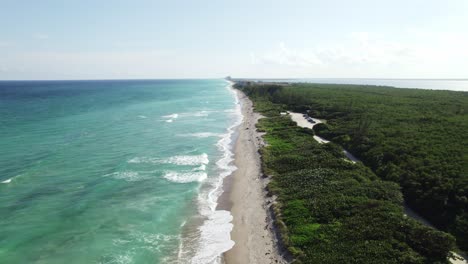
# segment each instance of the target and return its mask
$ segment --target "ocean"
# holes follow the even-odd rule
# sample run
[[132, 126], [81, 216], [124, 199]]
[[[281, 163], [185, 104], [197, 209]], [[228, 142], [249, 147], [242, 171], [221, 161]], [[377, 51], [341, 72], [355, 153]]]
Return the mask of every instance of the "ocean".
[[217, 199], [222, 192], [223, 178], [231, 174], [235, 168], [231, 163], [233, 159], [232, 146], [235, 129], [242, 119], [239, 104], [233, 91], [225, 80], [111, 80], [103, 81], [0, 81], [0, 263], [217, 263], [222, 252], [234, 246], [229, 235], [232, 228], [230, 211], [216, 210]]

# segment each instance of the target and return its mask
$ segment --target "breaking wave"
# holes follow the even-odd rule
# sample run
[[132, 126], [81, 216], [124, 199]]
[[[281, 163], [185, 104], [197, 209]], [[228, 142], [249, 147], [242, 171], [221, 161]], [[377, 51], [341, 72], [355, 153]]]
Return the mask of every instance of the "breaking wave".
[[221, 135], [221, 134], [209, 132], [201, 132], [199, 133], [193, 133], [185, 134], [181, 134], [178, 136], [185, 137], [194, 137], [201, 138], [216, 137], [220, 137]]
[[138, 181], [151, 179], [149, 175], [141, 175], [140, 173], [133, 171], [117, 171], [119, 172], [115, 172], [104, 175], [104, 177], [111, 177], [115, 179], [124, 180], [129, 182], [133, 182]]
[[204, 172], [199, 172], [201, 171], [195, 172], [183, 172], [167, 171], [163, 177], [168, 180], [172, 182], [180, 183], [201, 182], [207, 178], [207, 174]]
[[175, 156], [164, 159], [148, 157], [136, 157], [131, 159], [126, 162], [130, 163], [142, 163], [165, 164], [186, 165], [190, 165], [194, 166], [198, 165], [207, 164], [209, 163], [208, 154], [204, 153], [200, 155], [187, 155]]
[[195, 256], [189, 261], [193, 264], [221, 263], [221, 254], [234, 247], [234, 241], [231, 240], [230, 233], [233, 227], [231, 222], [233, 218], [229, 211], [221, 210], [216, 210], [218, 203], [218, 199], [223, 191], [223, 180], [237, 169], [232, 163], [234, 157], [232, 140], [237, 127], [241, 124], [243, 117], [241, 111], [240, 103], [230, 83], [227, 87], [232, 93], [235, 100], [235, 107], [232, 111], [234, 118], [233, 124], [228, 128], [226, 132], [217, 143], [217, 147], [221, 151], [222, 156], [216, 163], [219, 173], [219, 177], [214, 177], [206, 184], [209, 184], [209, 191], [200, 193], [198, 198], [200, 206], [199, 210], [201, 215], [206, 218], [202, 226], [199, 227], [200, 235], [199, 241]]

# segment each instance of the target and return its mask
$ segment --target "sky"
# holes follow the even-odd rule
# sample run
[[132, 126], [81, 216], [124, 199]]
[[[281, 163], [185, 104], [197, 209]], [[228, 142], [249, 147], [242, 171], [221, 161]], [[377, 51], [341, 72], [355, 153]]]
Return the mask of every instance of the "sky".
[[394, 0], [390, 1], [368, 0], [341, 1], [291, 0], [286, 1], [240, 0], [233, 1], [215, 0], [160, 1], [154, 0], [99, 0], [40, 0], [0, 0], [0, 80], [79, 79], [217, 78], [227, 76], [250, 78], [468, 78], [468, 0]]

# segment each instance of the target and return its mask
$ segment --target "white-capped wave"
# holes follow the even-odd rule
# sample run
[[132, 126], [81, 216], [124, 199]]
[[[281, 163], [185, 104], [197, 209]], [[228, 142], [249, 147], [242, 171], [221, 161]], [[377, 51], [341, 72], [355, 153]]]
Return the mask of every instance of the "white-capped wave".
[[200, 155], [183, 155], [175, 156], [164, 159], [148, 157], [135, 157], [127, 161], [129, 163], [143, 163], [164, 164], [171, 164], [180, 165], [195, 166], [199, 165], [208, 164], [209, 163], [208, 154], [204, 153]]
[[175, 119], [179, 117], [179, 114], [175, 113], [173, 114], [161, 116], [164, 118], [171, 119]]
[[235, 118], [234, 122], [227, 130], [227, 131], [217, 143], [217, 146], [223, 155], [216, 163], [216, 164], [220, 171], [220, 176], [215, 184], [215, 188], [208, 194], [208, 199], [210, 208], [213, 212], [217, 205], [217, 201], [219, 197], [223, 191], [222, 186], [224, 178], [232, 174], [237, 168], [237, 167], [232, 164], [234, 157], [232, 142], [232, 137], [236, 129], [242, 122], [243, 118], [240, 106], [239, 100], [232, 87], [232, 82], [227, 87], [231, 92], [235, 100], [235, 106], [233, 110], [235, 114]]
[[194, 171], [205, 171], [206, 170], [206, 166], [207, 165], [204, 164], [200, 165], [200, 166], [193, 169], [191, 170]]
[[178, 115], [180, 114], [175, 113], [174, 114], [166, 115], [162, 116], [162, 118], [166, 119], [165, 122], [171, 123], [180, 116]]
[[172, 122], [176, 119], [178, 118], [197, 117], [205, 117], [209, 115], [211, 113], [216, 112], [218, 111], [212, 110], [199, 110], [201, 111], [196, 111], [180, 113], [176, 113], [162, 116], [163, 119], [166, 119], [166, 122]]
[[146, 119], [147, 117], [148, 116], [141, 115], [137, 116], [142, 119]]
[[232, 88], [232, 82], [227, 87], [231, 92], [235, 100], [235, 108], [231, 111], [235, 119], [234, 123], [229, 127], [217, 144], [218, 148], [223, 154], [222, 158], [217, 161], [216, 164], [219, 170], [219, 177], [212, 177], [207, 182], [210, 187], [208, 192], [203, 192], [199, 194], [200, 214], [206, 217], [205, 223], [199, 228], [200, 234], [199, 241], [195, 256], [191, 260], [191, 264], [221, 263], [221, 255], [234, 246], [234, 241], [231, 240], [230, 235], [233, 226], [231, 222], [233, 217], [229, 211], [220, 210], [216, 210], [218, 199], [223, 191], [223, 181], [225, 177], [231, 174], [236, 168], [232, 163], [234, 155], [232, 148], [232, 138], [236, 128], [241, 124], [243, 116], [242, 115], [239, 101], [235, 92]]
[[215, 110], [201, 110], [199, 111], [188, 112], [182, 113], [181, 112], [180, 117], [204, 117], [208, 116], [210, 113], [219, 112]]
[[163, 163], [168, 163], [178, 165], [190, 165], [194, 166], [197, 165], [208, 164], [209, 162], [208, 156], [206, 153], [202, 153], [204, 154], [189, 156], [190, 155], [182, 156], [174, 156], [167, 159], [160, 161]]
[[213, 137], [217, 137], [221, 136], [221, 134], [210, 132], [200, 132], [198, 133], [192, 133], [184, 134], [180, 134], [177, 136], [186, 137], [191, 137], [204, 138]]
[[133, 158], [127, 161], [129, 163], [154, 163], [157, 159], [145, 157], [136, 157], [134, 158]]
[[104, 175], [104, 177], [109, 177], [109, 176], [115, 179], [126, 180], [124, 181], [132, 182], [137, 181], [146, 180], [150, 178], [148, 175], [141, 175], [137, 172], [133, 171], [117, 171], [119, 172], [115, 172]]
[[203, 117], [208, 116], [208, 113], [210, 112], [206, 111], [197, 111], [199, 112], [195, 112], [191, 115], [198, 117]]
[[211, 213], [206, 221], [199, 229], [201, 236], [204, 240], [203, 250], [198, 252], [192, 259], [190, 263], [194, 264], [221, 263], [221, 254], [226, 251], [227, 251], [233, 247], [235, 243], [230, 238], [230, 232], [232, 231], [233, 225], [231, 222], [233, 218], [229, 211], [222, 210], [218, 210]]
[[6, 180], [5, 180], [0, 183], [2, 183], [6, 184], [11, 182], [13, 178], [11, 178]]
[[133, 260], [132, 256], [125, 254], [124, 255], [120, 255], [113, 257], [111, 261], [106, 263], [124, 264], [129, 264], [133, 262]]
[[207, 178], [207, 174], [204, 172], [181, 172], [169, 171], [165, 173], [164, 178], [172, 182], [182, 183], [197, 182], [201, 182]]

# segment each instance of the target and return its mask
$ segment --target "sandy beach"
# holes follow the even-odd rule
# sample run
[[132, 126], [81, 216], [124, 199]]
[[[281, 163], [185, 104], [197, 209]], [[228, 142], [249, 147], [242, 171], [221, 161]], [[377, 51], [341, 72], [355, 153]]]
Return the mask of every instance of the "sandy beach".
[[226, 183], [225, 193], [221, 203], [229, 207], [233, 215], [233, 229], [231, 233], [231, 237], [235, 244], [233, 248], [224, 254], [224, 260], [226, 264], [269, 263], [287, 263], [280, 255], [277, 247], [276, 238], [273, 228], [273, 223], [269, 208], [271, 204], [271, 199], [267, 197], [265, 189], [268, 180], [261, 177], [261, 165], [258, 150], [262, 143], [261, 135], [256, 131], [255, 125], [261, 116], [257, 113], [253, 112], [252, 103], [243, 93], [237, 91], [240, 101], [244, 118], [242, 123], [239, 128], [238, 137], [235, 146], [235, 164], [238, 168]]
[[[252, 103], [241, 91], [236, 91], [238, 96], [244, 118], [238, 130], [238, 136], [234, 147], [235, 155], [235, 164], [238, 168], [231, 177], [226, 177], [224, 185], [225, 193], [221, 196], [219, 206], [223, 209], [230, 210], [233, 216], [233, 229], [231, 233], [231, 238], [235, 243], [234, 247], [224, 254], [223, 259], [225, 264], [251, 264], [289, 263], [280, 253], [284, 251], [279, 249], [273, 223], [273, 217], [269, 208], [273, 201], [267, 194], [265, 188], [269, 179], [262, 177], [260, 158], [258, 150], [264, 144], [260, 134], [256, 130], [255, 125], [262, 116], [253, 111]], [[314, 118], [315, 123], [310, 123], [299, 113], [288, 112], [292, 119], [300, 126], [312, 129], [314, 125], [324, 121]], [[450, 259], [450, 263], [467, 263], [462, 257], [452, 252], [458, 259]], [[353, 162], [360, 161], [345, 150], [344, 151], [347, 157]], [[330, 141], [314, 136], [317, 141], [322, 144]]]

